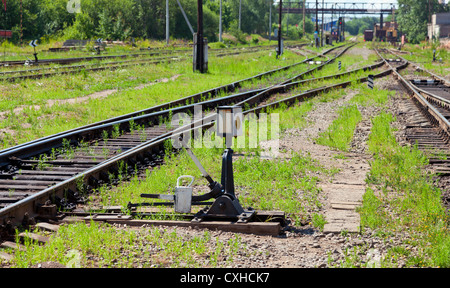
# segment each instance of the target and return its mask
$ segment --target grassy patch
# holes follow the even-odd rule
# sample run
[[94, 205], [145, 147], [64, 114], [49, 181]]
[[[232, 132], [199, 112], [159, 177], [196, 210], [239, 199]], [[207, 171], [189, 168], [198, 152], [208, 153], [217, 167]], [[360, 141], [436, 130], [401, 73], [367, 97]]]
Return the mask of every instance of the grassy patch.
[[[430, 45], [427, 43], [419, 45], [407, 44], [402, 50], [410, 53], [402, 54], [400, 55], [407, 60], [417, 63], [421, 66], [426, 69], [442, 76], [447, 75], [450, 68], [450, 54], [449, 50], [443, 47], [437, 47], [434, 45]], [[436, 51], [435, 55], [437, 61], [433, 62], [433, 52], [434, 48]]]
[[347, 151], [352, 140], [354, 131], [357, 125], [362, 118], [357, 106], [355, 105], [350, 105], [342, 107], [338, 111], [338, 118], [335, 120], [333, 122], [325, 132], [321, 133], [319, 137], [315, 140], [318, 144], [332, 147], [342, 151]]
[[[421, 151], [416, 148], [402, 147], [396, 142], [393, 129], [389, 124], [395, 120], [391, 114], [383, 112], [372, 120], [373, 126], [369, 139], [369, 150], [374, 154], [374, 159], [371, 163], [371, 171], [367, 181], [376, 189], [369, 189], [365, 195], [361, 215], [362, 225], [375, 229], [379, 229], [386, 234], [400, 232], [409, 234], [411, 244], [418, 247], [420, 255], [413, 259], [408, 259], [408, 265], [443, 267], [450, 267], [450, 233], [448, 225], [448, 216], [441, 202], [441, 191], [433, 185], [431, 175], [424, 172], [424, 168], [428, 161]], [[391, 249], [391, 259], [402, 256], [402, 250]]]
[[350, 99], [349, 103], [355, 103], [355, 104], [367, 107], [368, 106], [376, 106], [381, 107], [386, 104], [389, 98], [393, 96], [395, 92], [381, 89], [379, 89], [376, 87], [373, 89], [368, 88], [366, 83], [363, 83], [356, 86], [358, 93]]
[[26, 250], [22, 251], [9, 251], [16, 256], [10, 264], [14, 268], [26, 268], [46, 261], [58, 262], [69, 267], [93, 268], [97, 267], [110, 268], [142, 268], [165, 267], [220, 267], [228, 265], [238, 253], [246, 253], [246, 248], [238, 234], [226, 241], [211, 236], [209, 232], [198, 233], [194, 236], [180, 235], [175, 229], [169, 231], [165, 229], [154, 227], [146, 229], [133, 230], [125, 229], [118, 229], [107, 224], [92, 222], [90, 223], [79, 223], [65, 226], [61, 226], [57, 234], [53, 235], [47, 244], [41, 246], [29, 241], [25, 243]]
[[[320, 210], [320, 190], [317, 186], [319, 173], [334, 173], [321, 166], [311, 158], [293, 154], [289, 160], [277, 159], [271, 161], [259, 159], [259, 149], [240, 148], [235, 150], [235, 155], [241, 155], [233, 163], [235, 186], [236, 192], [243, 207], [250, 207], [261, 210], [283, 210], [294, 220], [296, 226], [308, 222], [311, 218], [310, 212]], [[106, 187], [100, 188], [98, 196], [101, 200], [101, 205], [121, 205], [126, 207], [128, 202], [137, 203], [144, 201], [138, 196], [142, 193], [173, 194], [178, 176], [191, 175], [195, 177], [194, 186], [194, 194], [201, 194], [209, 192], [206, 181], [187, 153], [182, 153], [165, 159], [165, 165], [158, 167], [152, 171], [147, 171], [147, 178], [141, 182], [135, 177], [128, 183], [124, 183], [111, 190]], [[193, 151], [207, 171], [216, 181], [220, 181], [221, 171], [221, 158], [223, 149], [215, 148], [194, 148]]]
[[[0, 110], [5, 112], [4, 119], [0, 124], [0, 131], [8, 131], [0, 135], [0, 146], [4, 148], [87, 124], [161, 104], [252, 76], [257, 74], [301, 61], [298, 56], [288, 51], [284, 55], [283, 60], [277, 60], [269, 51], [259, 52], [219, 58], [211, 57], [210, 61], [209, 72], [204, 74], [194, 73], [190, 62], [164, 63], [157, 65], [144, 65], [111, 71], [103, 71], [86, 74], [64, 75], [36, 80], [27, 80], [16, 83], [6, 83], [0, 86]], [[83, 103], [72, 103], [56, 104], [50, 107], [46, 105], [49, 100], [77, 98], [108, 89], [119, 90], [105, 98], [92, 99]], [[137, 86], [176, 75], [181, 75], [175, 80], [148, 86], [142, 89], [133, 89]], [[290, 71], [278, 73], [272, 77], [285, 77], [285, 73], [298, 73], [304, 69], [300, 66]], [[25, 107], [20, 111], [12, 111], [19, 107]], [[32, 105], [40, 105], [36, 110]]]

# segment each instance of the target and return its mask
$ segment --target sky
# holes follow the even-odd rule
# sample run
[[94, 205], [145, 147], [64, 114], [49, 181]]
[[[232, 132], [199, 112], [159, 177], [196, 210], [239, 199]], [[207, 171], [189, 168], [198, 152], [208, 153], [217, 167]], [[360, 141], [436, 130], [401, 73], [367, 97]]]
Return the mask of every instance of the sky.
[[[379, 4], [382, 3], [397, 3], [397, 0], [324, 0], [325, 3], [369, 3]], [[290, 1], [295, 2], [304, 1], [302, 0], [283, 0], [283, 2], [288, 2]], [[307, 4], [309, 2], [315, 2], [315, 0], [306, 0]], [[319, 4], [323, 3], [322, 2], [322, 0], [318, 0]], [[274, 0], [275, 3], [279, 2], [279, 0]]]
[[[348, 4], [355, 3], [356, 5], [357, 6], [362, 3], [366, 4], [365, 7], [372, 7], [371, 3], [372, 4], [374, 4], [374, 7], [380, 7], [381, 4], [383, 4], [383, 8], [389, 5], [385, 5], [393, 3], [397, 8], [397, 0], [323, 0], [325, 4], [329, 4], [325, 6], [327, 7], [337, 2], [339, 7], [339, 3], [344, 3]], [[283, 0], [283, 3], [290, 2], [301, 2], [304, 0]], [[316, 1], [314, 0], [306, 0], [306, 3], [310, 3], [314, 5]], [[322, 4], [322, 0], [318, 0], [319, 6], [319, 8]], [[274, 0], [274, 3], [278, 3], [280, 1], [278, 0]]]
[[[373, 7], [378, 8], [383, 4], [382, 8], [386, 9], [390, 6], [386, 4], [393, 4], [397, 9], [397, 0], [323, 0], [326, 8], [335, 3], [342, 3], [346, 3], [346, 7], [351, 7], [351, 3], [355, 3], [357, 7], [361, 8], [361, 5], [357, 5], [364, 3], [364, 7], [369, 9]], [[367, 16], [372, 17], [380, 17], [380, 14], [349, 14], [345, 16], [350, 18]], [[283, 4], [287, 2], [301, 2], [304, 0], [283, 0]], [[306, 0], [306, 3], [310, 3], [310, 5], [315, 5], [316, 0]], [[322, 0], [317, 0], [319, 4], [319, 8], [322, 4]], [[325, 18], [331, 17], [331, 15], [326, 15], [325, 13]], [[274, 0], [275, 3], [279, 2], [279, 0]], [[374, 6], [370, 5], [374, 3]], [[388, 15], [384, 15], [385, 17]]]

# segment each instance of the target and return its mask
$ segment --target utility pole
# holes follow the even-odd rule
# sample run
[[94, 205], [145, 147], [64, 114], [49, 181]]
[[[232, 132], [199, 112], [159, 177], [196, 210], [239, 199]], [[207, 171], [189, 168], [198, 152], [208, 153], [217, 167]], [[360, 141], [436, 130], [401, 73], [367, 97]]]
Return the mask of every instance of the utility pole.
[[219, 26], [219, 42], [222, 42], [222, 0], [220, 0], [220, 11]]
[[286, 18], [287, 16], [286, 27], [286, 35], [288, 35], [289, 27], [288, 23], [289, 21], [289, 15], [290, 3], [292, 2], [288, 2], [288, 8]]
[[340, 11], [341, 7], [339, 5], [339, 10], [337, 12], [338, 16], [337, 27], [337, 42], [341, 42], [341, 25], [340, 21], [341, 21]]
[[332, 36], [333, 30], [332, 31], [333, 26], [334, 12], [335, 7], [333, 3], [332, 7], [331, 22], [331, 26], [330, 31]]
[[169, 0], [166, 0], [166, 43], [168, 46], [169, 42]]
[[203, 5], [202, 0], [197, 0], [198, 11], [197, 20], [197, 24], [196, 45], [196, 59], [194, 69], [200, 71], [200, 73], [206, 73], [204, 65], [205, 61], [204, 56], [204, 49], [203, 28]]
[[242, 4], [242, 0], [240, 0], [239, 5], [239, 29], [241, 32], [241, 14]]
[[271, 41], [271, 37], [272, 25], [272, 10], [273, 0], [269, 0], [269, 41]]
[[322, 48], [323, 44], [323, 40], [324, 24], [324, 0], [322, 0], [322, 23], [321, 28], [322, 26], [321, 32], [320, 45]]
[[279, 16], [278, 33], [278, 46], [277, 57], [278, 59], [281, 55], [281, 34], [282, 28], [281, 24], [282, 20], [282, 0], [280, 0], [279, 3]]
[[316, 11], [315, 16], [316, 14], [315, 18], [316, 22], [315, 27], [315, 46], [318, 47], [318, 29], [319, 31], [318, 24], [318, 0], [316, 0]]
[[305, 36], [305, 10], [306, 12], [305, 4], [306, 0], [303, 0], [303, 36]]
[[[384, 14], [380, 13], [380, 31], [384, 30], [383, 29], [383, 15]], [[379, 37], [379, 39], [382, 40], [382, 35], [380, 32]]]
[[23, 5], [22, 0], [20, 2], [20, 46], [22, 46], [23, 32]]

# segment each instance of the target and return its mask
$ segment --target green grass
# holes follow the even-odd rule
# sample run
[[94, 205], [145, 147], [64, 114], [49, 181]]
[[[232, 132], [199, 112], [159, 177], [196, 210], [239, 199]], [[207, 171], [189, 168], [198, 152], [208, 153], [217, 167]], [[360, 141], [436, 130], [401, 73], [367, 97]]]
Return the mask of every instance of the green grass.
[[[420, 45], [406, 44], [402, 50], [410, 53], [400, 54], [405, 59], [416, 63], [428, 70], [439, 75], [443, 76], [448, 75], [450, 67], [450, 54], [449, 50], [442, 47], [437, 47], [433, 45], [427, 44], [426, 45], [422, 44]], [[436, 59], [437, 61], [433, 62], [433, 49], [436, 49]], [[442, 63], [438, 60], [442, 58]]]
[[[389, 125], [396, 119], [389, 113], [384, 112], [372, 119], [373, 127], [369, 139], [369, 149], [375, 159], [371, 163], [371, 170], [368, 181], [372, 188], [368, 189], [364, 197], [363, 206], [361, 210], [361, 220], [363, 226], [381, 230], [384, 234], [395, 233], [408, 233], [411, 243], [419, 248], [420, 253], [419, 257], [408, 259], [408, 265], [440, 267], [450, 267], [450, 238], [448, 216], [442, 204], [440, 190], [434, 186], [432, 175], [427, 174], [424, 169], [428, 162], [424, 154], [415, 147], [400, 146], [396, 141], [394, 134], [394, 129]], [[403, 250], [399, 248], [390, 250], [393, 261], [401, 256]]]
[[[277, 159], [270, 161], [259, 159], [259, 149], [237, 148], [234, 154], [241, 155], [233, 162], [235, 186], [237, 194], [243, 207], [250, 207], [261, 210], [278, 210], [285, 211], [293, 219], [296, 225], [307, 222], [311, 219], [310, 211], [318, 211], [321, 207], [319, 199], [320, 190], [317, 186], [318, 178], [317, 173], [331, 175], [334, 171], [325, 169], [311, 158], [293, 154], [289, 160]], [[140, 181], [136, 178], [132, 178], [130, 182], [122, 184], [112, 190], [105, 187], [99, 189], [98, 197], [104, 206], [115, 205], [126, 206], [128, 202], [139, 203], [144, 200], [138, 196], [142, 193], [165, 194], [173, 194], [177, 178], [182, 175], [191, 175], [195, 177], [194, 186], [199, 194], [209, 192], [206, 181], [189, 156], [184, 152], [165, 159], [165, 165], [158, 167], [151, 172], [147, 172], [147, 177], [144, 181]], [[221, 171], [221, 158], [224, 149], [216, 148], [193, 148], [194, 153], [208, 172], [216, 181], [220, 181]]]
[[350, 99], [349, 103], [354, 103], [358, 105], [366, 107], [371, 106], [383, 107], [388, 101], [395, 93], [394, 91], [390, 91], [376, 88], [371, 89], [367, 87], [367, 83], [362, 83], [357, 85], [358, 93]]
[[348, 105], [341, 107], [338, 111], [338, 116], [328, 128], [326, 131], [322, 132], [316, 140], [318, 144], [324, 145], [343, 151], [348, 151], [349, 145], [352, 141], [355, 128], [362, 119], [362, 117], [358, 107], [363, 107], [374, 106], [383, 107], [394, 93], [393, 91], [381, 90], [376, 88], [372, 89], [367, 87], [366, 83], [354, 83], [350, 88], [358, 91], [349, 101]]
[[338, 118], [328, 127], [327, 131], [320, 134], [316, 141], [318, 144], [328, 146], [343, 151], [348, 151], [351, 142], [353, 138], [353, 134], [356, 126], [362, 118], [361, 114], [358, 109], [357, 105], [350, 105], [342, 107], [338, 111]]
[[[275, 59], [273, 51], [260, 52], [217, 58], [211, 55], [209, 63], [209, 72], [205, 74], [193, 73], [191, 64], [187, 62], [177, 63], [165, 63], [157, 65], [143, 65], [110, 71], [103, 71], [92, 73], [81, 73], [73, 75], [64, 75], [36, 80], [27, 80], [14, 83], [5, 83], [1, 86], [0, 111], [6, 113], [0, 127], [0, 147], [5, 148], [83, 125], [142, 109], [190, 95], [239, 80], [270, 70], [291, 64], [300, 62], [304, 58], [289, 51], [285, 52], [282, 59]], [[47, 106], [48, 101], [55, 100], [74, 99], [107, 89], [118, 89], [116, 93], [110, 95], [106, 98], [89, 100], [85, 103], [70, 103], [56, 104], [51, 107]], [[275, 84], [278, 79], [285, 79], [307, 70], [307, 65], [300, 65], [292, 69], [277, 73], [272, 76], [266, 77], [257, 85], [261, 86]], [[176, 80], [149, 86], [139, 90], [134, 89], [136, 86], [164, 78], [168, 78], [175, 75], [180, 75]], [[249, 82], [242, 89], [251, 89], [256, 83]], [[23, 107], [22, 111], [15, 112], [12, 110]], [[316, 83], [317, 86], [325, 83]], [[36, 109], [34, 105], [41, 106]]]
[[[146, 65], [112, 71], [103, 71], [95, 73], [71, 75], [65, 75], [37, 80], [28, 80], [15, 83], [6, 83], [0, 87], [2, 91], [0, 98], [0, 110], [6, 111], [5, 119], [0, 123], [0, 128], [7, 132], [1, 136], [1, 146], [5, 148], [34, 139], [63, 131], [83, 125], [142, 109], [197, 93], [255, 75], [265, 71], [277, 68], [302, 61], [294, 54], [286, 51], [284, 60], [277, 60], [266, 52], [260, 52], [230, 57], [224, 57], [217, 61], [215, 57], [210, 57], [209, 72], [205, 74], [193, 73], [191, 64], [187, 62], [155, 65]], [[102, 99], [95, 99], [82, 103], [72, 103], [56, 104], [51, 107], [46, 106], [48, 100], [76, 98], [107, 89], [119, 89], [116, 93]], [[175, 75], [181, 75], [174, 81], [148, 86], [140, 90], [133, 89], [138, 85], [151, 82], [163, 78], [167, 78]], [[16, 107], [24, 107], [24, 111], [12, 112]], [[32, 105], [41, 105], [40, 109], [34, 109]]]
[[165, 229], [155, 227], [137, 230], [127, 229], [118, 229], [107, 224], [92, 222], [88, 223], [79, 223], [61, 226], [57, 234], [52, 235], [50, 241], [44, 245], [40, 246], [28, 240], [24, 242], [25, 251], [14, 250], [9, 252], [15, 255], [13, 261], [8, 265], [15, 268], [27, 268], [40, 263], [50, 261], [60, 263], [69, 267], [100, 268], [140, 268], [173, 267], [193, 268], [200, 267], [223, 267], [232, 262], [234, 257], [238, 254], [246, 253], [246, 245], [242, 243], [240, 235], [233, 236], [228, 241], [223, 241], [213, 236], [207, 231], [191, 236], [179, 234], [175, 229], [169, 231]]
[[[383, 112], [372, 120], [373, 125], [368, 144], [374, 159], [371, 163], [371, 173], [366, 177], [369, 184], [360, 213], [363, 227], [374, 228], [378, 236], [388, 237], [396, 233], [406, 233], [410, 236], [405, 243], [418, 247], [419, 255], [414, 255], [402, 245], [392, 245], [382, 263], [382, 267], [395, 267], [398, 260], [406, 258], [407, 266], [417, 266], [450, 267], [450, 241], [447, 215], [440, 201], [440, 191], [433, 186], [432, 177], [422, 171], [428, 160], [417, 148], [401, 147], [396, 141], [391, 123], [396, 119], [389, 113]], [[26, 252], [16, 251], [12, 267], [28, 267], [39, 262], [55, 261], [68, 265], [76, 265], [78, 254], [81, 267], [95, 267], [96, 263], [101, 267], [222, 267], [233, 261], [238, 250], [247, 251], [238, 234], [229, 241], [223, 242], [206, 232], [192, 236], [183, 236], [178, 233], [156, 228], [142, 229], [138, 231], [114, 228], [96, 223], [64, 226], [48, 245], [40, 246], [26, 242]], [[260, 159], [261, 151], [259, 147], [235, 149], [234, 170], [236, 193], [243, 207], [251, 206], [256, 209], [285, 211], [295, 226], [309, 223], [321, 230], [326, 221], [321, 213], [321, 192], [317, 185], [323, 175], [332, 176], [335, 170], [321, 165], [311, 157], [294, 154], [268, 161]], [[167, 65], [167, 73], [182, 71], [179, 83], [161, 83], [137, 92], [124, 87], [109, 99], [90, 101], [88, 105], [66, 105], [57, 108], [62, 111], [41, 109], [44, 113], [27, 109], [23, 114], [13, 115], [8, 121], [18, 126], [28, 116], [33, 129], [44, 129], [45, 133], [86, 122], [88, 118], [97, 119], [104, 115], [116, 115], [161, 101], [166, 101], [204, 90], [210, 86], [229, 83], [233, 79], [243, 79], [243, 75], [258, 74], [245, 70], [249, 63], [255, 62], [252, 57], [242, 56], [242, 64], [227, 60], [223, 64], [228, 69], [224, 76], [213, 68], [207, 75], [191, 74], [189, 65]], [[166, 164], [147, 172], [145, 179], [140, 181], [135, 177], [113, 188], [105, 186], [89, 197], [97, 205], [121, 205], [126, 208], [128, 202], [136, 203], [149, 200], [140, 198], [141, 193], [173, 194], [178, 176], [188, 174], [196, 177], [194, 184], [196, 194], [208, 193], [207, 183], [187, 154], [183, 152], [164, 159]], [[338, 110], [338, 117], [322, 136], [324, 143], [346, 152], [361, 114], [357, 108], [373, 105], [383, 108], [394, 93], [384, 90], [368, 89], [366, 83], [353, 83], [348, 89], [358, 90], [347, 105]], [[289, 107], [283, 106], [268, 112], [280, 114], [280, 125], [281, 131], [291, 128], [302, 128], [308, 125], [307, 114], [320, 102], [330, 102], [343, 96], [348, 90], [342, 89], [329, 92]], [[194, 153], [215, 180], [220, 181], [222, 148], [193, 148]], [[361, 259], [362, 251], [355, 249], [344, 251], [347, 257], [340, 267], [355, 267]], [[258, 69], [264, 69], [297, 60], [294, 56], [281, 64], [265, 55], [258, 58], [263, 60]], [[268, 82], [294, 72], [288, 71], [264, 80]], [[196, 85], [190, 90], [189, 83], [211, 81], [206, 86]], [[172, 210], [161, 210], [162, 217], [166, 219]], [[333, 79], [329, 82], [354, 79], [355, 75], [340, 79]], [[51, 113], [65, 117], [66, 125]], [[113, 102], [120, 99], [122, 107], [113, 106]], [[48, 118], [44, 122], [34, 121], [40, 117]], [[60, 127], [49, 128], [51, 121]], [[215, 244], [206, 250], [204, 243]], [[368, 64], [354, 60], [361, 66]], [[122, 172], [119, 177], [129, 177]], [[325, 83], [317, 81], [313, 86]], [[248, 83], [247, 89], [256, 83]], [[158, 95], [166, 95], [163, 100]], [[155, 70], [153, 77], [158, 77]]]

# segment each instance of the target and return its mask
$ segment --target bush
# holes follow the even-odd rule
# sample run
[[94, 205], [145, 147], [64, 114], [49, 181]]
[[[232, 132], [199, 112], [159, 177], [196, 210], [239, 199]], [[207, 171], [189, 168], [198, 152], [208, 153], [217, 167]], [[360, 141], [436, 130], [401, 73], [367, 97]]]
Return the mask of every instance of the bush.
[[247, 40], [246, 39], [247, 34], [238, 29], [238, 21], [233, 21], [230, 28], [230, 34], [234, 36], [240, 44], [248, 44]]
[[227, 47], [225, 43], [219, 42], [212, 42], [214, 43], [209, 43], [209, 47], [212, 49], [220, 49], [225, 48]]
[[255, 35], [253, 35], [252, 38], [252, 43], [256, 45], [257, 44], [259, 43], [259, 38]]

